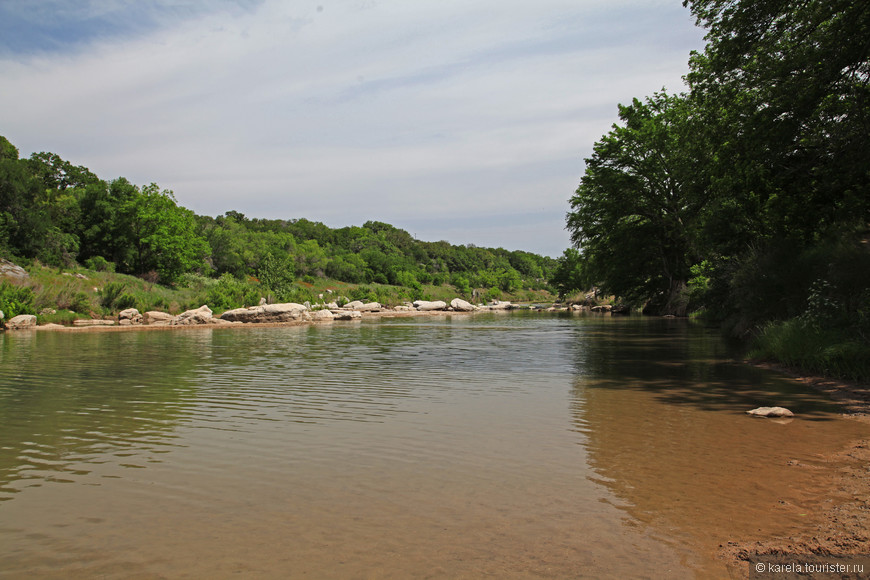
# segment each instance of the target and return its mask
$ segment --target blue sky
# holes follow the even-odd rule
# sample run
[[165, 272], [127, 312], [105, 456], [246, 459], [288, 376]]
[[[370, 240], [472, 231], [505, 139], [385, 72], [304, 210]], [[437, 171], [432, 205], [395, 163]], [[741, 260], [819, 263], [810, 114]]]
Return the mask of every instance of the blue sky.
[[123, 176], [140, 185], [153, 182], [173, 191], [181, 204], [201, 214], [216, 215], [234, 209], [252, 217], [313, 219], [336, 228], [376, 220], [391, 223], [424, 240], [528, 250], [556, 257], [570, 244], [563, 219], [593, 145], [617, 120], [617, 105], [662, 89], [680, 92], [690, 51], [703, 49], [702, 33], [680, 1], [490, 0], [337, 0], [3, 0], [0, 9], [0, 130], [25, 155], [48, 150], [107, 179]]

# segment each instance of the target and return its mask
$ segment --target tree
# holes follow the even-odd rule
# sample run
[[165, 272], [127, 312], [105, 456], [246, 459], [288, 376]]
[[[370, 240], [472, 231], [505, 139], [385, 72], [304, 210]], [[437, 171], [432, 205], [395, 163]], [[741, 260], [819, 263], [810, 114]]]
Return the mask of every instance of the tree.
[[556, 290], [560, 298], [563, 298], [574, 292], [588, 289], [593, 285], [586, 275], [582, 256], [579, 251], [574, 248], [569, 248], [564, 251], [562, 256], [557, 259], [557, 265], [548, 281]]
[[205, 257], [211, 252], [206, 240], [197, 234], [195, 217], [192, 211], [178, 206], [171, 190], [161, 190], [153, 183], [143, 188], [140, 195], [130, 198], [123, 209], [125, 214], [129, 216], [135, 251], [136, 272], [140, 274], [155, 270], [163, 283], [174, 283], [181, 274], [203, 267]]
[[[718, 145], [715, 161], [709, 168], [716, 197], [725, 201], [726, 219], [740, 224], [739, 234], [759, 239], [786, 238], [801, 245], [814, 244], [820, 236], [840, 236], [843, 232], [866, 228], [870, 213], [870, 179], [866, 155], [870, 145], [870, 3], [859, 0], [792, 1], [772, 0], [684, 0], [700, 24], [709, 28], [705, 53], [692, 55], [689, 80], [692, 97], [705, 116], [703, 125]], [[723, 234], [712, 239], [726, 246], [730, 228], [723, 228]]]
[[683, 96], [670, 96], [661, 91], [644, 102], [635, 99], [630, 106], [619, 106], [619, 116], [625, 126], [617, 125], [594, 146], [593, 156], [586, 160], [586, 171], [576, 192], [570, 201], [572, 210], [567, 216], [567, 225], [573, 242], [583, 256], [587, 276], [606, 291], [633, 303], [651, 302], [654, 311], [665, 314], [685, 314], [685, 305], [682, 298], [692, 265], [699, 261], [695, 244], [698, 218], [708, 200], [705, 188], [697, 181], [696, 170], [701, 149], [695, 141], [691, 103]]

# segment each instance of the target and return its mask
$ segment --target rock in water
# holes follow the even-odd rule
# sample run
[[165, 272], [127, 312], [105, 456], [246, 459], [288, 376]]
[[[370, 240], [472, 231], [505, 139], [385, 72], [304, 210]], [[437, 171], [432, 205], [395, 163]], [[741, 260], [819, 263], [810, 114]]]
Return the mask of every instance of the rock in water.
[[782, 407], [760, 407], [752, 410], [746, 411], [746, 413], [753, 416], [766, 417], [793, 417], [794, 413], [787, 409]]

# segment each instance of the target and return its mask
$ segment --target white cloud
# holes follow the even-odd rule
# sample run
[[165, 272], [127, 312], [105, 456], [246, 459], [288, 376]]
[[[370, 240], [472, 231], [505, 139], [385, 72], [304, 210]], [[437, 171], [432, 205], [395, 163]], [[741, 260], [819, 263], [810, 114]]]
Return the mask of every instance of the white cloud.
[[174, 190], [181, 204], [212, 216], [233, 208], [256, 217], [321, 219], [332, 225], [360, 224], [372, 218], [402, 227], [426, 220], [427, 238], [539, 251], [557, 256], [569, 243], [562, 226], [568, 200], [582, 172], [582, 158], [616, 119], [616, 104], [649, 94], [665, 85], [679, 91], [690, 49], [700, 49], [702, 31], [693, 29], [688, 11], [671, 2], [481, 1], [428, 1], [316, 0], [310, 3], [267, 1], [253, 11], [221, 10], [126, 40], [101, 40], [68, 56], [51, 53], [0, 61], [0, 130], [25, 153], [48, 149], [107, 178], [122, 175], [139, 184], [155, 181]]

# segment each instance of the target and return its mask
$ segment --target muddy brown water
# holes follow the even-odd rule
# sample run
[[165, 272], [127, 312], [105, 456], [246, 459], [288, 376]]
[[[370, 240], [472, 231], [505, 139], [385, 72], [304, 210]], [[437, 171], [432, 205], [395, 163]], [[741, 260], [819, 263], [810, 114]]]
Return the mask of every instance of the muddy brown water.
[[[174, 332], [82, 333], [31, 332], [0, 335], [0, 578], [691, 578], [728, 577], [730, 571], [715, 556], [720, 543], [791, 533], [810, 525], [836, 497], [825, 456], [868, 434], [868, 425], [841, 418], [832, 403], [790, 379], [730, 361], [728, 349], [715, 334], [685, 320], [508, 314], [495, 314], [278, 328], [193, 329]], [[745, 416], [746, 409], [775, 403], [795, 410], [797, 419], [777, 422]]]

